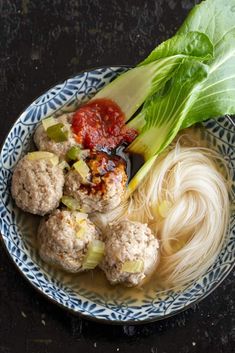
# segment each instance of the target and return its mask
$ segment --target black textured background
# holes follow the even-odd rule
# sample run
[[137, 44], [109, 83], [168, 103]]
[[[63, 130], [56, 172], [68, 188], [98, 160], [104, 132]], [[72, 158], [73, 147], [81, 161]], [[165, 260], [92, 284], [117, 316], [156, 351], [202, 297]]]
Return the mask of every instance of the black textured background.
[[[111, 64], [135, 64], [147, 55], [154, 46], [173, 34], [194, 4], [200, 1], [185, 0], [50, 0], [0, 0], [0, 142], [2, 142], [10, 126], [25, 107], [45, 90], [59, 81], [84, 69]], [[163, 321], [141, 326], [112, 326], [93, 323], [72, 315], [50, 303], [31, 288], [15, 269], [1, 245], [0, 248], [0, 353], [10, 353], [111, 352], [185, 353], [189, 352], [208, 353], [231, 353], [235, 351], [234, 273], [229, 276], [218, 289], [202, 302], [175, 317]]]

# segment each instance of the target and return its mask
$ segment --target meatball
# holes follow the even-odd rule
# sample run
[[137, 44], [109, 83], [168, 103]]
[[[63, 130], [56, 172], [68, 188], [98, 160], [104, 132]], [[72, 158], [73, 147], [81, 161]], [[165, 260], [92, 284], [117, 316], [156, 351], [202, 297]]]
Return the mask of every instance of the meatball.
[[125, 169], [125, 163], [123, 159], [117, 156], [110, 156], [103, 152], [92, 152], [90, 156], [85, 161], [90, 171], [86, 181], [84, 181], [76, 170], [72, 169], [69, 172], [66, 177], [64, 190], [64, 194], [72, 197], [79, 201], [82, 209], [84, 212], [91, 213], [96, 211], [105, 212], [113, 209], [121, 203], [125, 189], [125, 186], [127, 181], [127, 177]]
[[60, 116], [56, 119], [59, 123], [63, 123], [65, 126], [68, 132], [68, 138], [66, 141], [62, 142], [56, 142], [49, 138], [42, 124], [39, 125], [36, 130], [34, 136], [34, 141], [38, 149], [44, 151], [48, 151], [56, 154], [60, 159], [64, 159], [67, 152], [72, 146], [78, 145], [78, 144], [75, 139], [73, 133], [71, 129], [71, 124], [72, 118], [74, 113], [67, 113], [69, 114], [64, 114]]
[[63, 193], [64, 179], [64, 175], [62, 170], [58, 165], [54, 165], [50, 159], [39, 159], [31, 160], [27, 155], [19, 161], [13, 173], [11, 189], [12, 196], [14, 199], [18, 207], [27, 212], [43, 216], [58, 207]]
[[156, 239], [147, 225], [139, 222], [135, 222], [127, 220], [121, 220], [120, 222], [110, 226], [105, 238], [105, 254], [103, 260], [100, 265], [101, 269], [105, 272], [106, 277], [111, 284], [116, 284], [121, 283], [130, 287], [139, 285], [147, 276], [151, 274], [158, 264], [158, 252], [159, 244], [157, 239]]
[[[39, 252], [40, 256], [46, 263], [54, 265], [66, 271], [75, 273], [82, 271], [82, 263], [87, 252], [88, 246], [92, 241], [99, 238], [99, 233], [94, 224], [89, 219], [83, 219], [78, 221], [77, 217], [81, 214], [78, 212], [72, 212], [65, 210], [56, 209], [48, 218], [46, 217], [42, 220], [39, 226], [37, 240], [38, 238]], [[83, 234], [79, 235], [79, 230], [83, 230]]]

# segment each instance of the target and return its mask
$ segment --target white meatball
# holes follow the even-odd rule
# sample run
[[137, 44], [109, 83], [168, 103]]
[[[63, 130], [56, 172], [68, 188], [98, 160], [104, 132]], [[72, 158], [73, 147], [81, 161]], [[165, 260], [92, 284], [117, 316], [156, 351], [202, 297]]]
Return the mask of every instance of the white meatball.
[[27, 155], [19, 161], [13, 173], [11, 191], [13, 197], [18, 207], [27, 212], [39, 215], [44, 215], [52, 211], [58, 207], [63, 193], [64, 179], [64, 175], [62, 169], [57, 165], [55, 165], [48, 159], [28, 160]]
[[66, 141], [62, 142], [56, 142], [49, 138], [46, 133], [42, 124], [39, 125], [36, 130], [34, 136], [34, 141], [38, 149], [44, 151], [48, 151], [53, 153], [57, 155], [60, 159], [64, 159], [66, 154], [71, 147], [77, 145], [79, 145], [78, 144], [75, 139], [73, 133], [71, 129], [71, 124], [72, 118], [74, 113], [67, 113], [69, 114], [64, 114], [55, 119], [57, 120], [57, 121], [64, 124], [68, 132], [68, 138]]
[[[38, 231], [38, 238], [39, 252], [40, 256], [46, 263], [54, 265], [59, 268], [74, 273], [83, 271], [82, 264], [89, 245], [92, 241], [99, 238], [99, 233], [96, 227], [89, 219], [85, 219], [78, 223], [76, 216], [79, 213], [62, 210], [57, 209], [47, 218], [46, 216], [40, 223]], [[79, 235], [81, 228], [84, 232], [80, 235]]]
[[[147, 225], [139, 222], [135, 222], [127, 220], [123, 220], [118, 223], [111, 225], [107, 233], [105, 241], [105, 255], [100, 267], [104, 271], [108, 281], [112, 284], [116, 284], [121, 283], [127, 286], [137, 286], [149, 275], [150, 275], [157, 266], [159, 257], [158, 252], [159, 244], [157, 239], [156, 239]], [[123, 271], [124, 264], [138, 261], [143, 265], [141, 270], [136, 273]]]

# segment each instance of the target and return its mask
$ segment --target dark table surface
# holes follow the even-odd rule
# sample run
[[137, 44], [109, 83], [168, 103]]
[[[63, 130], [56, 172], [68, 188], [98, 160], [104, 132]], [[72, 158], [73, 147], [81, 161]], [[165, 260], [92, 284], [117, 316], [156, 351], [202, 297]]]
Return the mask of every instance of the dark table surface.
[[[187, 0], [57, 0], [0, 0], [0, 142], [2, 142], [10, 126], [26, 106], [36, 97], [52, 85], [84, 69], [106, 65], [125, 64], [134, 65], [148, 54], [153, 47], [173, 34], [194, 4], [199, 1]], [[206, 299], [181, 314], [163, 321], [139, 326], [113, 326], [94, 323], [72, 315], [50, 303], [36, 292], [18, 273], [1, 246], [0, 251], [0, 353], [13, 353], [108, 352], [117, 352], [184, 353], [188, 352], [213, 353], [235, 352], [234, 272]]]

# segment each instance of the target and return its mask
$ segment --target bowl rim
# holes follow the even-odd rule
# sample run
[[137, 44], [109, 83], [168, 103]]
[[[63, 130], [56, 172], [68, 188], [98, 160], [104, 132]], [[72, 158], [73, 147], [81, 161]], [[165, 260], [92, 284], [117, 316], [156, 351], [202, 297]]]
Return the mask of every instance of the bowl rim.
[[[21, 268], [17, 265], [10, 253], [3, 238], [3, 236], [0, 232], [0, 241], [3, 245], [4, 250], [11, 262], [17, 270], [30, 286], [36, 290], [38, 294], [43, 296], [47, 300], [58, 307], [68, 312], [73, 315], [82, 319], [86, 319], [90, 321], [102, 324], [119, 325], [139, 325], [151, 323], [167, 319], [179, 314], [191, 308], [203, 300], [211, 294], [230, 274], [233, 270], [235, 266], [235, 261], [231, 266], [220, 279], [218, 282], [214, 283], [210, 290], [206, 292], [200, 297], [194, 301], [188, 304], [183, 307], [168, 314], [156, 317], [143, 319], [139, 320], [114, 320], [98, 318], [90, 315], [70, 308], [60, 303], [55, 299], [44, 293], [42, 289], [38, 288], [25, 274]], [[21, 116], [32, 103], [39, 97], [44, 94], [55, 86], [60, 84], [66, 80], [71, 79], [78, 75], [95, 70], [102, 69], [109, 69], [110, 67], [118, 69], [119, 68], [125, 68], [129, 69], [134, 66], [128, 65], [113, 65], [108, 65], [93, 67], [79, 71], [76, 73], [66, 78], [62, 79], [58, 82], [52, 85], [31, 101], [22, 112], [21, 112], [10, 126], [0, 145], [0, 155], [10, 132], [18, 120]], [[224, 118], [228, 120], [235, 128], [235, 122], [230, 115], [225, 115]]]

